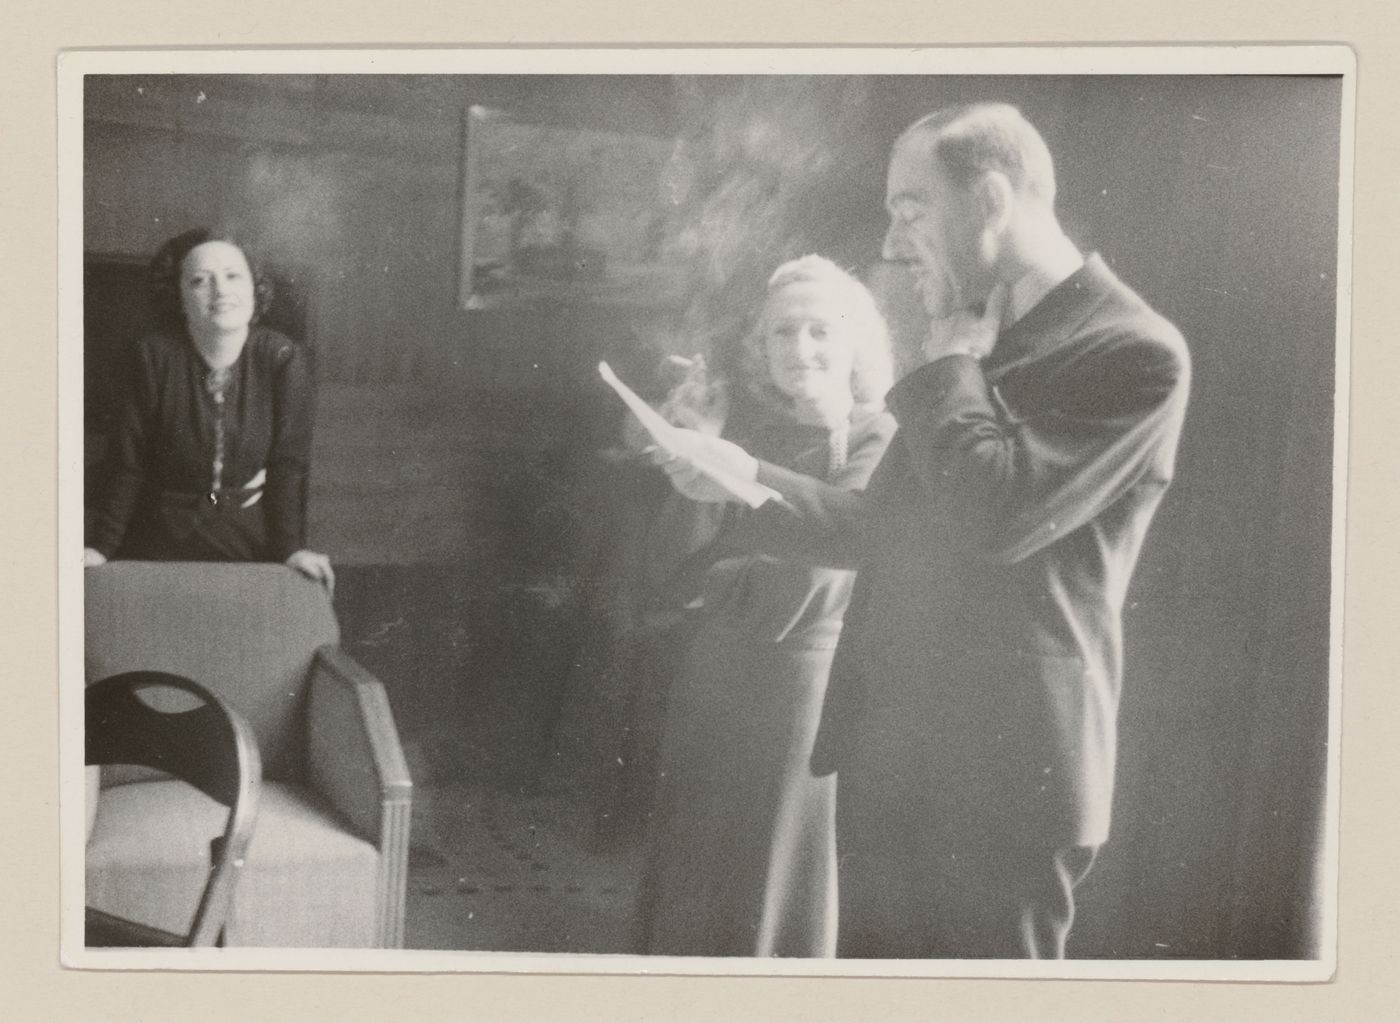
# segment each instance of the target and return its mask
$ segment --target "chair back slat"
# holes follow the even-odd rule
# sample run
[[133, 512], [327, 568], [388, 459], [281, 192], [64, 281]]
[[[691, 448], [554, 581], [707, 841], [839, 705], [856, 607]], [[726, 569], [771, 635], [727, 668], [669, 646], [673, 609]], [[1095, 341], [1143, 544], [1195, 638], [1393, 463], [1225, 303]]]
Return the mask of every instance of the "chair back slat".
[[[186, 679], [161, 672], [132, 672], [113, 677], [123, 684], [92, 687], [87, 694], [85, 730], [86, 763], [90, 765], [129, 764], [155, 768], [191, 784], [222, 805], [232, 808], [240, 793], [240, 760], [237, 754], [238, 734], [227, 710], [218, 703], [205, 701], [202, 694], [193, 694]], [[201, 697], [198, 705], [189, 709], [161, 710], [158, 704], [144, 697], [173, 689]]]

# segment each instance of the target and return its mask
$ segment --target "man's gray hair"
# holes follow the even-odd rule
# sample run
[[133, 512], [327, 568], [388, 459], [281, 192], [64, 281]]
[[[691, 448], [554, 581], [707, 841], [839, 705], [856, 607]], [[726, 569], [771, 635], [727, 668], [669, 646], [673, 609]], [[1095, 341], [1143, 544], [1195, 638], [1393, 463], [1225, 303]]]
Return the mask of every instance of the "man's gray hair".
[[1005, 175], [1017, 192], [1036, 197], [1053, 204], [1056, 188], [1053, 161], [1049, 150], [1040, 134], [1016, 107], [1003, 103], [976, 103], [968, 105], [945, 108], [928, 115], [911, 125], [898, 139], [896, 149], [915, 147], [937, 159], [953, 183], [962, 188], [969, 187], [986, 172], [995, 171]]

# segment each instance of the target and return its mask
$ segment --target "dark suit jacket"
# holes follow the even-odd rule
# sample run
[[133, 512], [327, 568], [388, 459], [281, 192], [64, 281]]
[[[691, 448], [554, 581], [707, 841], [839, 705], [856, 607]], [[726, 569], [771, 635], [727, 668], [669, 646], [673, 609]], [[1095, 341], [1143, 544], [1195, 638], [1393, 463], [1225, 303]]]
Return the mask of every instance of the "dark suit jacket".
[[1170, 481], [1189, 388], [1189, 355], [1180, 334], [1113, 275], [1096, 255], [1004, 333], [985, 362], [955, 355], [925, 365], [900, 381], [888, 398], [899, 428], [865, 495], [816, 501], [812, 482], [761, 462], [759, 480], [783, 492], [790, 508], [768, 507], [743, 543], [861, 569], [831, 679], [812, 768], [818, 773], [841, 770], [841, 799], [877, 798], [893, 815], [928, 814], [1039, 842], [1097, 845], [1108, 836], [1123, 659], [1121, 617], [1127, 587], [1153, 513]]

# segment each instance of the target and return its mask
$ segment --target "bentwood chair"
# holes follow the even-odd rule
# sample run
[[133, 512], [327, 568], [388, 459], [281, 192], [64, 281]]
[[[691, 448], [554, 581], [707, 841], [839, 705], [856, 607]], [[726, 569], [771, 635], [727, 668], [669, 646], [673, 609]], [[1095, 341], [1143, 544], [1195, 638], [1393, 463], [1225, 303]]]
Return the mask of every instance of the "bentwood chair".
[[[85, 748], [87, 765], [131, 765], [157, 769], [172, 778], [164, 784], [186, 783], [228, 811], [223, 832], [210, 841], [206, 883], [192, 894], [198, 899], [187, 932], [177, 933], [88, 907], [86, 914], [86, 944], [90, 947], [212, 947], [220, 940], [255, 821], [262, 769], [252, 728], [216, 695], [189, 679], [163, 672], [133, 671], [103, 679], [85, 690]], [[122, 838], [138, 843], [152, 839], [151, 834], [129, 833]], [[108, 825], [120, 830], [140, 822], [129, 819]], [[126, 818], [115, 805], [108, 814]]]

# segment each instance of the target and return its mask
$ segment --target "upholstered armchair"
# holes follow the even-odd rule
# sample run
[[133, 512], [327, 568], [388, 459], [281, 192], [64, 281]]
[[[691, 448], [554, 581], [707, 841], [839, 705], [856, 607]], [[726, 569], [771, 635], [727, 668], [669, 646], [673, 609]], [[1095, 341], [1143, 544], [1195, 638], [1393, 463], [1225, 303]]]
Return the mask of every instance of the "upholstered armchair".
[[[255, 829], [225, 929], [225, 945], [269, 947], [400, 947], [403, 942], [411, 783], [383, 686], [339, 648], [339, 628], [324, 590], [282, 565], [117, 561], [85, 572], [85, 673], [89, 683], [128, 670], [156, 670], [190, 677], [220, 696], [252, 725], [261, 755], [264, 781]], [[209, 840], [223, 829], [225, 809], [179, 781], [106, 767], [86, 854], [87, 905], [177, 933], [187, 928], [207, 875]]]

